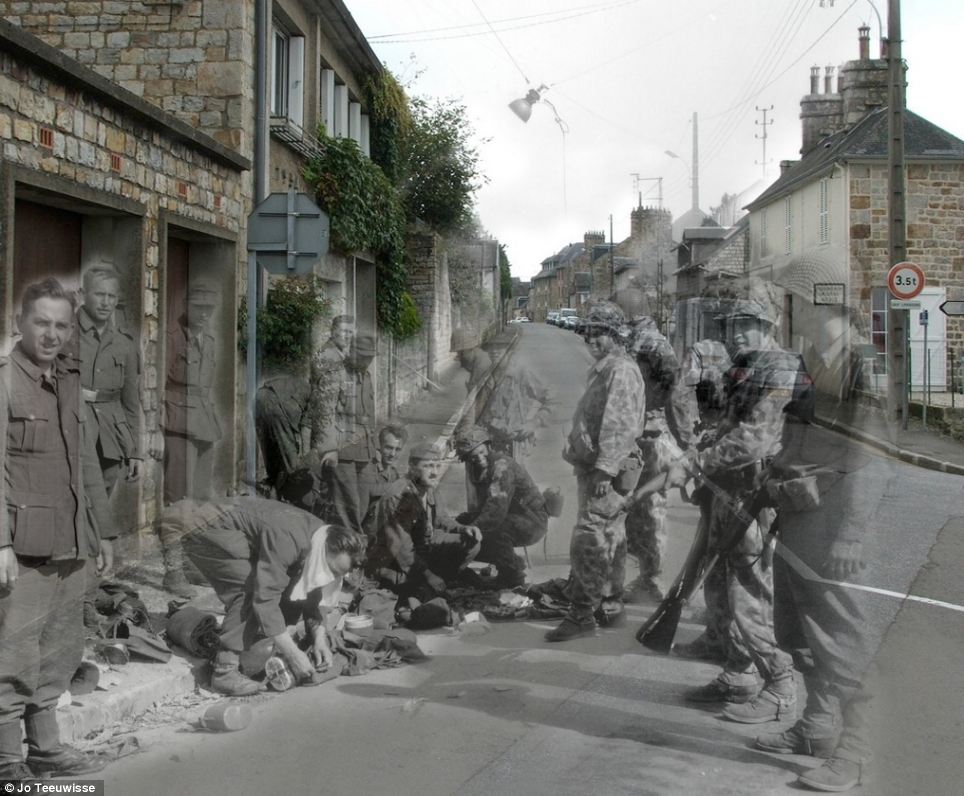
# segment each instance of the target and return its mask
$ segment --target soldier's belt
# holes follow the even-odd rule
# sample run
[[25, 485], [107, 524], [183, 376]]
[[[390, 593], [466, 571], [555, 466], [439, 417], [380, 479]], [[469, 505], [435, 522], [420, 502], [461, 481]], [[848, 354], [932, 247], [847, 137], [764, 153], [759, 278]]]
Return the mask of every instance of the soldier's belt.
[[121, 390], [95, 390], [83, 389], [82, 391], [84, 400], [89, 403], [106, 403], [113, 402], [120, 399], [121, 395]]

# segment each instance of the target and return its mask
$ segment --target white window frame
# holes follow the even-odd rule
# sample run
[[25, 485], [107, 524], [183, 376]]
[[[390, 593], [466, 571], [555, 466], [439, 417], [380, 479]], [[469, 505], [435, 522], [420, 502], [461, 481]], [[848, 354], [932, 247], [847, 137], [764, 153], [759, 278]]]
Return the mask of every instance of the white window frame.
[[792, 251], [793, 238], [792, 231], [792, 223], [793, 219], [792, 208], [792, 197], [788, 196], [784, 198], [784, 253], [789, 255]]
[[829, 228], [830, 224], [829, 209], [829, 178], [822, 178], [819, 184], [819, 244], [827, 244], [829, 241]]
[[305, 37], [290, 32], [275, 19], [272, 28], [271, 71], [269, 106], [272, 117], [284, 119], [300, 129], [304, 124], [304, 75]]

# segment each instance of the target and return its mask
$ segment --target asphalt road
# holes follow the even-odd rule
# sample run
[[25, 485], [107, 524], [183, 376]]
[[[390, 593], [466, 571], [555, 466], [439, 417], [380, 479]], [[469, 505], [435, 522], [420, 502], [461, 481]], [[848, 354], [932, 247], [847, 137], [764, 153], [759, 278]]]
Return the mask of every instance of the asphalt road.
[[[106, 794], [238, 794], [478, 794], [516, 796], [614, 794], [796, 794], [795, 775], [816, 762], [808, 757], [768, 755], [749, 746], [761, 728], [732, 724], [681, 701], [682, 690], [716, 675], [712, 666], [648, 654], [632, 638], [651, 606], [632, 606], [629, 626], [561, 645], [541, 640], [549, 624], [526, 622], [496, 624], [486, 634], [423, 633], [420, 642], [431, 661], [256, 699], [252, 725], [242, 733], [194, 733], [185, 724], [145, 732], [143, 753], [117, 762], [105, 772]], [[873, 599], [872, 621], [887, 632], [880, 652], [881, 684], [874, 730], [880, 752], [874, 780], [859, 792], [870, 794], [961, 794], [964, 777], [962, 720], [964, 716], [964, 612], [881, 597]], [[868, 585], [964, 604], [964, 480], [887, 461], [892, 476], [876, 516]], [[557, 402], [552, 424], [542, 432], [527, 465], [540, 485], [558, 484], [567, 496], [566, 513], [550, 530], [547, 561], [539, 544], [530, 549], [534, 581], [565, 574], [569, 536], [575, 507], [575, 482], [558, 454], [590, 361], [583, 343], [573, 333], [536, 324], [524, 328], [515, 356], [553, 386]], [[695, 510], [672, 499], [669, 578], [692, 538]], [[445, 494], [456, 501], [462, 492], [459, 467], [448, 472]], [[680, 638], [693, 638], [700, 628], [683, 622]], [[857, 445], [834, 434], [830, 444]]]

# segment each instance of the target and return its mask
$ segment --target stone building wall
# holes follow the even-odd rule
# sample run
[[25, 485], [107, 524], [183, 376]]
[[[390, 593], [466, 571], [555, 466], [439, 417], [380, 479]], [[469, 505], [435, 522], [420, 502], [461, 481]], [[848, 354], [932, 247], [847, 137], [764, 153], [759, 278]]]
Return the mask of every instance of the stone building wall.
[[[128, 288], [140, 291], [128, 299], [138, 312], [127, 320], [139, 336], [143, 363], [142, 392], [145, 426], [144, 451], [159, 453], [159, 408], [162, 400], [165, 285], [163, 252], [169, 223], [218, 232], [211, 242], [223, 242], [230, 247], [232, 260], [221, 273], [226, 296], [243, 292], [244, 246], [235, 242], [243, 236], [246, 161], [205, 137], [132, 97], [115, 92], [95, 75], [6, 24], [0, 24], [0, 138], [3, 148], [0, 163], [0, 263], [3, 273], [3, 329], [10, 331], [13, 305], [13, 213], [18, 194], [26, 188], [56, 198], [56, 207], [104, 207], [103, 217], [90, 217], [97, 230], [134, 229], [124, 251], [99, 239], [91, 242], [99, 262], [114, 255], [126, 261], [113, 263]], [[226, 382], [220, 399], [227, 431], [236, 412], [236, 301], [223, 302], [218, 329], [229, 334], [221, 349], [225, 354], [218, 373]], [[138, 518], [141, 524], [151, 522], [157, 507], [152, 487], [159, 474], [159, 461], [147, 459]], [[233, 480], [236, 453], [233, 433], [227, 436], [218, 457], [220, 472]], [[112, 217], [118, 220], [115, 226], [103, 226]]]
[[254, 4], [248, 0], [189, 0], [162, 4], [140, 0], [0, 0], [0, 15], [74, 59], [250, 158], [253, 144], [253, 54]]
[[[907, 259], [920, 265], [924, 270], [928, 286], [945, 287], [948, 299], [964, 299], [964, 163], [956, 162], [910, 163], [907, 168]], [[882, 164], [850, 166], [850, 215], [851, 301], [865, 317], [871, 317], [871, 288], [885, 286], [889, 263], [887, 202], [888, 198], [887, 167]], [[964, 351], [964, 322], [959, 318], [947, 318], [947, 351]]]

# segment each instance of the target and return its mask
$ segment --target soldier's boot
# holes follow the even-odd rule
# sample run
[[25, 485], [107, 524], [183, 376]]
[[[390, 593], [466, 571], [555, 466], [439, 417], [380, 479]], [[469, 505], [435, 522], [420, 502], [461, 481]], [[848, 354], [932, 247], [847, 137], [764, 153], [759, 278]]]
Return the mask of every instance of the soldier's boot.
[[795, 717], [796, 696], [792, 675], [766, 684], [756, 697], [746, 703], [730, 705], [723, 709], [722, 716], [731, 721], [747, 724], [754, 724], [772, 721], [791, 719]]
[[725, 659], [725, 651], [722, 643], [717, 639], [712, 639], [706, 631], [690, 643], [682, 644], [674, 644], [672, 648], [673, 654], [687, 659], [723, 663]]
[[222, 650], [217, 653], [213, 665], [213, 670], [210, 685], [211, 689], [224, 695], [240, 697], [253, 695], [265, 690], [266, 686], [251, 679], [242, 674], [239, 668], [240, 658], [237, 653]]
[[664, 595], [661, 589], [653, 578], [640, 576], [635, 579], [624, 589], [623, 598], [623, 602], [633, 604], [648, 602], [658, 603], [662, 601]]
[[596, 632], [596, 621], [593, 616], [591, 606], [584, 606], [577, 610], [571, 611], [556, 628], [547, 632], [545, 636], [546, 640], [552, 642], [561, 642], [585, 636], [594, 636]]
[[764, 734], [757, 737], [754, 743], [757, 749], [779, 754], [799, 754], [822, 758], [828, 758], [833, 754], [836, 744], [835, 737], [814, 737], [803, 730], [799, 721], [787, 729], [781, 732]]
[[684, 692], [684, 699], [689, 702], [706, 704], [726, 702], [736, 704], [747, 703], [755, 697], [759, 689], [757, 685], [736, 685], [728, 683], [719, 679], [715, 679], [706, 685], [690, 689]]
[[162, 584], [164, 590], [184, 599], [191, 599], [196, 596], [195, 591], [184, 575], [184, 554], [179, 544], [173, 543], [162, 547], [163, 560], [165, 571]]
[[36, 777], [23, 760], [22, 747], [22, 732], [19, 719], [0, 725], [0, 780], [19, 781], [33, 779]]
[[84, 776], [102, 770], [107, 764], [107, 759], [85, 753], [60, 741], [60, 735], [55, 710], [51, 708], [27, 714], [24, 719], [25, 730], [28, 746], [26, 764], [36, 777], [44, 775], [76, 777]]
[[798, 777], [798, 783], [810, 789], [825, 792], [843, 792], [852, 789], [861, 783], [867, 772], [865, 764], [832, 755], [824, 764], [805, 772]]

